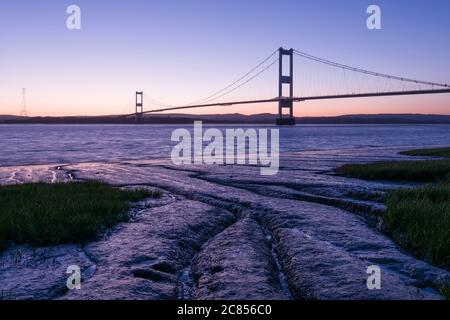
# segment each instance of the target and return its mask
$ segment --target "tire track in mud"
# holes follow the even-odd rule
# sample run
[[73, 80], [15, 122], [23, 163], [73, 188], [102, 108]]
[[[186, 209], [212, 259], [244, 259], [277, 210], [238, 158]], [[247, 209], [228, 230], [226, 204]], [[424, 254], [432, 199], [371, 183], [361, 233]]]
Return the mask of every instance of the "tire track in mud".
[[[217, 226], [218, 231], [209, 234], [209, 238], [204, 238], [199, 248], [192, 248], [192, 244], [182, 245], [183, 249], [191, 251], [189, 257], [183, 261], [191, 260], [188, 264], [180, 268], [175, 268], [164, 262], [162, 266], [155, 264], [156, 260], [150, 260], [150, 265], [143, 268], [132, 268], [132, 272], [135, 277], [155, 282], [172, 282], [176, 279], [161, 273], [168, 272], [177, 275], [177, 283], [175, 289], [175, 297], [179, 299], [230, 299], [281, 299], [292, 298], [285, 283], [280, 283], [280, 279], [286, 279], [281, 275], [280, 264], [275, 260], [275, 252], [273, 243], [264, 237], [267, 231], [263, 231], [256, 221], [247, 217], [242, 211], [250, 204], [236, 204], [220, 197], [203, 196], [199, 194], [189, 194], [173, 188], [169, 188], [156, 184], [144, 184], [123, 184], [119, 187], [155, 187], [163, 190], [168, 193], [185, 198], [189, 201], [196, 201], [230, 213], [234, 218], [234, 222]], [[238, 233], [245, 233], [252, 232], [257, 235], [256, 240], [249, 236], [245, 241], [241, 241], [236, 244], [252, 244], [243, 255], [240, 260], [235, 262], [232, 266], [225, 267], [211, 266], [205, 256], [211, 257], [223, 252], [224, 247], [220, 244], [218, 248], [216, 242], [225, 241], [235, 229], [239, 229]], [[243, 257], [247, 257], [247, 262], [250, 266], [255, 263], [259, 263], [263, 265], [261, 274], [256, 282], [248, 285], [236, 267], [241, 264]], [[218, 267], [223, 274], [221, 280], [211, 280], [206, 287], [199, 278], [204, 278], [209, 272], [218, 273]], [[225, 285], [223, 279], [229, 279], [234, 278], [234, 283], [226, 290], [221, 290], [213, 295], [204, 295], [213, 287], [221, 287]], [[228, 247], [228, 257], [220, 260], [228, 262], [243, 248], [235, 245]], [[253, 276], [262, 267], [258, 265], [251, 268]], [[249, 290], [245, 294], [241, 292], [243, 283]], [[250, 254], [256, 254], [258, 258], [252, 258]], [[135, 263], [130, 262], [130, 266], [136, 267]], [[92, 257], [88, 249], [87, 254]], [[171, 211], [177, 210], [170, 207]], [[80, 299], [80, 294], [75, 297]], [[201, 265], [199, 261], [204, 261]]]
[[[227, 211], [235, 217], [235, 221], [207, 239], [203, 243], [190, 260], [190, 264], [179, 270], [178, 283], [175, 291], [177, 299], [185, 300], [192, 299], [236, 299], [267, 300], [292, 299], [287, 282], [287, 278], [283, 271], [282, 264], [278, 257], [276, 245], [269, 230], [263, 227], [252, 217], [255, 213], [255, 207], [250, 203], [232, 201], [222, 197], [189, 192], [158, 183], [144, 183], [140, 184], [121, 184], [120, 187], [150, 187], [160, 189], [167, 193], [177, 195], [192, 201], [200, 202], [218, 209]], [[242, 277], [247, 269], [239, 267], [245, 262], [253, 274], [248, 278]], [[217, 264], [212, 266], [211, 261], [222, 261], [223, 265]], [[254, 273], [259, 273], [257, 280], [251, 279], [256, 277]], [[245, 252], [241, 251], [245, 245]], [[244, 291], [243, 287], [249, 289]]]
[[286, 299], [280, 285], [277, 272], [271, 253], [271, 247], [261, 227], [250, 217], [246, 216], [209, 240], [197, 255], [193, 262], [192, 274], [195, 285], [193, 292], [193, 299], [210, 300], [223, 299], [227, 300], [234, 299], [257, 300], [265, 299], [272, 300]]
[[[437, 287], [437, 280], [441, 275], [445, 275], [445, 271], [431, 268], [425, 263], [403, 255], [393, 244], [382, 236], [374, 236], [375, 243], [369, 244], [367, 258], [360, 254], [355, 255], [351, 252], [360, 249], [364, 252], [364, 244], [355, 243], [355, 250], [348, 244], [341, 248], [340, 244], [317, 239], [301, 231], [303, 223], [292, 225], [293, 235], [303, 235], [294, 237], [298, 242], [291, 242], [284, 227], [280, 228], [275, 225], [286, 225], [290, 220], [290, 214], [281, 208], [275, 209], [258, 204], [236, 200], [232, 200], [199, 192], [180, 190], [166, 185], [157, 187], [166, 188], [173, 192], [182, 194], [187, 197], [219, 207], [228, 206], [232, 203], [232, 207], [254, 212], [255, 219], [273, 235], [275, 247], [280, 253], [282, 269], [286, 271], [286, 279], [294, 297], [298, 299], [428, 299], [439, 299], [439, 294], [428, 287]], [[389, 261], [383, 267], [390, 285], [381, 292], [369, 292], [365, 286], [366, 274], [366, 264], [371, 261], [378, 262]], [[328, 270], [322, 262], [318, 264], [314, 261], [323, 259], [323, 257], [332, 257], [336, 260]], [[293, 207], [302, 207], [307, 204], [296, 199], [287, 201], [297, 204]], [[355, 218], [350, 218], [349, 222], [358, 224], [354, 227], [361, 228], [359, 220]], [[377, 255], [377, 241], [381, 241], [380, 247], [381, 257]], [[299, 246], [305, 246], [306, 251], [290, 250]], [[303, 257], [298, 260], [298, 256], [312, 256], [314, 260], [308, 260]], [[324, 280], [332, 284], [326, 288], [321, 284]], [[301, 214], [291, 221], [299, 221], [303, 220]], [[326, 209], [330, 213], [334, 210], [327, 206], [317, 208]], [[309, 282], [301, 281], [303, 277], [307, 278], [313, 274]], [[190, 178], [198, 178], [196, 173], [191, 173]], [[393, 254], [392, 258], [381, 256], [387, 254]], [[339, 214], [340, 210], [336, 209], [334, 215]], [[347, 284], [340, 287], [336, 283]], [[318, 267], [310, 269], [309, 265]], [[275, 222], [272, 217], [278, 217]], [[339, 276], [336, 272], [344, 273]], [[349, 214], [342, 212], [344, 216]], [[271, 196], [267, 194], [263, 197]], [[231, 188], [235, 187], [226, 185]]]
[[[97, 272], [83, 283], [82, 290], [70, 292], [62, 299], [176, 299], [176, 292], [180, 273], [190, 262], [203, 243], [224, 229], [235, 221], [235, 217], [224, 210], [217, 209], [210, 206], [189, 200], [179, 199], [173, 203], [145, 210], [133, 222], [122, 224], [104, 240], [88, 244], [84, 249], [97, 266]], [[185, 212], [185, 208], [190, 208], [189, 213]]]
[[[352, 199], [342, 199], [297, 192], [295, 194], [291, 193], [268, 192], [267, 187], [274, 186], [281, 186], [295, 189], [297, 191], [301, 186], [285, 183], [270, 183], [263, 186], [256, 184], [251, 181], [247, 183], [239, 180], [238, 183], [228, 183], [223, 180], [208, 177], [204, 172], [193, 170], [184, 170], [165, 166], [161, 166], [168, 170], [188, 172], [190, 178], [198, 179], [215, 184], [245, 190], [266, 197], [272, 197], [280, 199], [289, 199], [327, 205], [346, 210], [359, 215], [363, 216], [369, 225], [377, 227], [380, 225], [380, 216], [383, 211], [382, 206], [378, 206], [365, 202]], [[265, 208], [252, 208], [259, 213], [256, 218], [260, 228], [263, 228], [267, 238], [270, 239], [270, 244], [272, 253], [273, 261], [276, 265], [279, 281], [278, 285], [282, 288], [284, 298], [291, 299], [294, 297], [297, 299], [313, 299], [326, 298], [326, 296], [321, 296], [309, 293], [304, 286], [298, 286], [298, 278], [291, 274], [286, 275], [283, 270], [287, 268], [283, 266], [291, 264], [289, 254], [280, 242], [280, 235], [274, 235], [277, 230], [271, 230], [270, 222], [263, 216], [272, 215], [278, 215], [282, 213]], [[182, 193], [185, 196], [216, 206], [223, 207], [224, 199], [219, 197], [215, 197], [210, 195], [206, 196], [202, 194], [195, 195]], [[217, 298], [222, 299], [230, 298], [229, 294], [221, 292], [217, 294], [212, 293], [208, 294], [203, 292], [194, 298], [211, 299]], [[233, 211], [236, 207], [240, 207], [240, 210], [252, 207], [252, 203], [242, 203], [234, 202]], [[216, 288], [221, 286], [223, 281], [219, 281], [212, 286]], [[208, 276], [197, 274], [193, 277], [200, 278], [208, 278]], [[350, 289], [350, 298], [357, 298]], [[365, 274], [360, 272], [362, 282], [365, 278]], [[189, 279], [191, 283], [196, 282], [198, 284], [199, 280], [194, 281]], [[367, 293], [360, 298], [367, 298]], [[224, 261], [233, 257], [227, 256]], [[226, 234], [227, 229], [221, 233]], [[281, 259], [279, 252], [283, 253]], [[327, 296], [333, 300], [333, 296]], [[252, 299], [251, 295], [246, 298]], [[172, 189], [171, 192], [178, 192]], [[294, 293], [290, 292], [291, 287]], [[214, 253], [218, 255], [218, 250]], [[221, 272], [224, 269], [220, 267]], [[274, 240], [275, 236], [278, 240]]]
[[[220, 232], [213, 234], [203, 243], [192, 257], [189, 264], [179, 271], [178, 282], [176, 289], [176, 297], [181, 300], [198, 299], [232, 299], [269, 300], [293, 299], [279, 260], [273, 237], [268, 230], [264, 228], [253, 218], [254, 210], [249, 203], [238, 203], [219, 197], [208, 195], [187, 193], [173, 188], [162, 187], [158, 184], [145, 184], [133, 185], [121, 185], [121, 187], [149, 186], [161, 189], [168, 193], [177, 195], [193, 201], [197, 201], [221, 210], [225, 210], [235, 217], [234, 222], [222, 228]], [[248, 269], [252, 271], [249, 278], [244, 277]], [[245, 261], [247, 268], [241, 268]]]
[[[273, 240], [273, 248], [277, 251], [282, 272], [280, 279], [285, 278], [291, 294], [297, 299], [440, 299], [439, 295], [429, 287], [435, 285], [438, 278], [449, 274], [422, 262], [407, 256], [385, 237], [371, 230], [355, 216], [339, 209], [312, 202], [308, 203], [295, 199], [283, 199], [283, 201], [273, 201], [270, 189], [265, 195], [217, 181], [211, 182], [207, 181], [210, 177], [205, 178], [206, 173], [196, 171], [167, 168], [152, 170], [143, 166], [135, 167], [128, 165], [126, 167], [106, 168], [106, 179], [118, 186], [138, 185], [156, 187], [181, 196], [187, 199], [239, 214], [243, 213], [253, 219], [266, 229]], [[185, 277], [187, 282], [191, 282], [192, 296], [225, 297], [229, 291], [220, 284], [225, 282], [221, 277], [198, 273], [195, 278]], [[381, 293], [367, 292], [365, 285], [365, 266], [371, 262], [380, 263], [389, 282]], [[201, 261], [200, 257], [214, 252], [214, 246], [208, 243], [221, 242], [220, 233], [227, 232], [227, 227], [206, 241], [199, 249], [194, 259], [186, 262], [185, 268], [179, 270], [179, 275], [194, 273]], [[217, 290], [212, 293], [204, 288], [206, 284], [214, 286]], [[146, 177], [151, 173], [156, 174], [150, 183]], [[338, 226], [330, 225], [330, 230], [326, 224], [334, 221]], [[245, 285], [245, 279], [241, 279], [239, 286]], [[122, 181], [137, 181], [129, 184], [123, 184]], [[89, 170], [82, 175], [89, 176]], [[284, 287], [278, 282], [277, 287]], [[103, 173], [98, 173], [100, 179]], [[214, 236], [219, 236], [217, 241]]]
[[[327, 189], [326, 186], [314, 184], [297, 184], [285, 182], [264, 181], [259, 183], [254, 181], [239, 180], [235, 181], [228, 181], [225, 179], [209, 177], [207, 172], [190, 169], [182, 169], [161, 165], [159, 167], [170, 170], [190, 173], [189, 178], [202, 180], [210, 183], [232, 188], [241, 189], [263, 196], [282, 199], [289, 199], [308, 202], [330, 206], [345, 210], [363, 216], [371, 226], [380, 226], [380, 216], [385, 212], [385, 206], [379, 202], [383, 197], [377, 193], [371, 195], [371, 197], [378, 198], [376, 201], [368, 201], [368, 199], [357, 199], [362, 197], [361, 193], [355, 198], [330, 196], [330, 195], [315, 194], [311, 192], [306, 192], [303, 190], [311, 187], [318, 188]], [[283, 191], [276, 190], [275, 187], [283, 187], [287, 189]], [[310, 172], [312, 170], [303, 170]], [[331, 172], [327, 171], [328, 175]], [[313, 171], [315, 174], [319, 173]]]

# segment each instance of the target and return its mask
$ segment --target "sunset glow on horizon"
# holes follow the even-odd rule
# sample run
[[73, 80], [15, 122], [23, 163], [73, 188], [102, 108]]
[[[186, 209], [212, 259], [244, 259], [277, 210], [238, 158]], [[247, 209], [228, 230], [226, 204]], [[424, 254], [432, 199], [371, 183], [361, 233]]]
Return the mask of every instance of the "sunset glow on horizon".
[[[112, 1], [108, 2], [80, 0], [72, 1], [19, 1], [5, 0], [0, 5], [0, 115], [20, 115], [22, 99], [22, 88], [26, 88], [27, 111], [29, 116], [107, 115], [134, 112], [134, 92], [142, 90], [147, 95], [168, 105], [183, 105], [205, 97], [231, 83], [280, 46], [302, 50], [317, 56], [370, 70], [441, 83], [450, 83], [449, 39], [445, 35], [450, 29], [448, 15], [450, 3], [445, 0], [428, 1], [422, 0], [377, 1], [383, 12], [383, 30], [367, 30], [366, 25], [368, 1], [351, 0], [343, 2], [325, 0], [303, 2], [281, 1], [266, 3], [259, 1], [149, 1]], [[310, 101], [295, 104], [295, 116], [332, 116], [348, 114], [411, 113], [450, 115], [450, 94], [416, 96]], [[277, 97], [277, 63], [257, 79], [228, 96], [221, 98], [217, 102]], [[200, 114], [240, 113], [244, 114], [277, 113], [276, 103], [254, 105], [217, 107], [183, 110], [177, 113]], [[301, 96], [320, 87], [336, 90], [318, 75], [316, 79], [308, 79], [310, 74], [314, 75], [314, 68], [307, 69], [295, 60], [295, 74], [310, 80], [312, 88], [307, 88], [297, 81], [294, 96]], [[70, 30], [66, 29], [66, 7], [75, 3], [82, 9], [82, 30]], [[145, 101], [145, 110], [158, 107]]]

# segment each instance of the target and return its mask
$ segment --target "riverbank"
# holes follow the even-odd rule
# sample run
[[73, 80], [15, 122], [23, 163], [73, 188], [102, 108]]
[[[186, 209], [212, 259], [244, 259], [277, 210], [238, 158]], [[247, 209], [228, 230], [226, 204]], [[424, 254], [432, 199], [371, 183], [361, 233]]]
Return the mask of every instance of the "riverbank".
[[[328, 161], [334, 153], [314, 154], [314, 160], [308, 160], [313, 154], [307, 152], [300, 154], [285, 154], [281, 170], [275, 179], [259, 175], [259, 168], [251, 166], [174, 166], [166, 161], [133, 161], [110, 163], [101, 162], [66, 165], [14, 167], [0, 168], [0, 182], [50, 181], [67, 179], [104, 181], [122, 188], [144, 188], [163, 190], [163, 196], [159, 199], [147, 200], [137, 208], [130, 222], [116, 224], [104, 237], [84, 245], [51, 246], [42, 248], [12, 247], [0, 255], [0, 291], [15, 299], [271, 299], [443, 299], [436, 290], [443, 279], [449, 277], [448, 271], [435, 267], [408, 254], [390, 239], [368, 224], [365, 215], [377, 216], [381, 210], [380, 194], [389, 187], [395, 187], [395, 183], [368, 182], [338, 177], [330, 173], [337, 163]], [[70, 291], [65, 288], [66, 279], [65, 266], [74, 264], [82, 267], [82, 290]], [[368, 267], [375, 264], [383, 270], [381, 290], [368, 290], [366, 284]], [[355, 159], [355, 151], [348, 155], [341, 154], [338, 158], [347, 162]], [[360, 148], [357, 155], [366, 160], [369, 154], [380, 156], [380, 152], [367, 151], [365, 157]], [[391, 157], [393, 153], [386, 151], [386, 157]]]
[[159, 197], [160, 193], [153, 193], [146, 190], [121, 190], [105, 183], [97, 182], [69, 182], [52, 184], [40, 183], [33, 183], [5, 186], [0, 186], [0, 251], [6, 248], [8, 244], [26, 244], [34, 246], [42, 246], [83, 243], [94, 240], [102, 230], [105, 230], [120, 222], [126, 222], [129, 218], [128, 213], [132, 203], [148, 197]]
[[[436, 159], [432, 160], [396, 161], [365, 164], [349, 164], [336, 169], [336, 173], [349, 177], [371, 180], [378, 180], [424, 182], [435, 183], [432, 185], [425, 185], [398, 190], [390, 191], [387, 197], [387, 209], [384, 218], [384, 228], [399, 244], [436, 265], [449, 269], [450, 263], [450, 159]], [[450, 157], [450, 148], [437, 148], [435, 149], [421, 149], [399, 152], [403, 155], [418, 156]], [[443, 291], [449, 297], [448, 283]]]

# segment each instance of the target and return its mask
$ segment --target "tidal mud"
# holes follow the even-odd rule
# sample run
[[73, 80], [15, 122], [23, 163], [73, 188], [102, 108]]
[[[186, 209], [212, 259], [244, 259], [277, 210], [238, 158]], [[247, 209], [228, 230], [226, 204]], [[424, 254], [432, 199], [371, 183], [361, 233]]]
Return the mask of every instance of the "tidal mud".
[[83, 278], [88, 278], [97, 271], [95, 264], [88, 258], [83, 250], [80, 246], [72, 245], [64, 245], [60, 246], [41, 248], [31, 248], [27, 246], [18, 246], [10, 248], [1, 254], [0, 259], [0, 300], [5, 299], [9, 300], [26, 299], [43, 300], [52, 299], [56, 299], [66, 294], [67, 290], [67, 268], [72, 265], [78, 266], [83, 270], [82, 275]]
[[[355, 150], [332, 152], [302, 152], [286, 154], [279, 174], [275, 177], [261, 177], [258, 168], [249, 166], [173, 166], [167, 161], [136, 161], [109, 163], [84, 163], [60, 166], [3, 167], [0, 171], [0, 184], [42, 181], [48, 182], [93, 179], [106, 181], [119, 187], [131, 188], [140, 187], [163, 190], [163, 197], [136, 204], [130, 222], [119, 224], [98, 240], [84, 245], [33, 249], [22, 247], [12, 247], [0, 255], [0, 290], [6, 298], [24, 299], [293, 299], [442, 299], [436, 290], [441, 282], [450, 277], [449, 271], [435, 267], [405, 251], [379, 230], [382, 222], [384, 193], [388, 189], [409, 186], [401, 183], [370, 182], [334, 176], [333, 167], [346, 163], [397, 159], [397, 149], [360, 149], [356, 159]], [[57, 252], [55, 262], [44, 264], [42, 259], [27, 253], [26, 263], [11, 260], [13, 251], [21, 248], [25, 250], [44, 250]], [[67, 264], [79, 264], [84, 272], [81, 290], [65, 290]], [[366, 268], [375, 264], [382, 269], [381, 290], [368, 290]]]
[[[180, 273], [190, 262], [203, 243], [224, 229], [234, 221], [234, 216], [229, 212], [198, 202], [182, 199], [178, 199], [172, 203], [141, 211], [133, 222], [117, 226], [117, 230], [103, 240], [89, 244], [84, 247], [85, 252], [96, 265], [98, 271], [83, 283], [82, 290], [73, 290], [62, 299], [176, 299]], [[188, 207], [189, 214], [185, 214]]]
[[[271, 255], [271, 246], [262, 229], [255, 220], [246, 216], [212, 239], [206, 244], [193, 262], [192, 276], [195, 282], [192, 298], [197, 299], [244, 299], [255, 300], [268, 299], [272, 300], [285, 299], [278, 277], [276, 264]], [[243, 279], [245, 279], [245, 285], [243, 285]]]

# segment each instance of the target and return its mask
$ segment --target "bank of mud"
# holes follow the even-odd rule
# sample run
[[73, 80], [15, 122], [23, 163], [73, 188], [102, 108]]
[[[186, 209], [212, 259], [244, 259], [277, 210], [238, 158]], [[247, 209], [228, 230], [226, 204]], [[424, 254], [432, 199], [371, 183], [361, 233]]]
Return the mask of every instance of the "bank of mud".
[[[92, 163], [52, 166], [0, 167], [0, 183], [17, 183], [29, 181], [45, 181], [49, 182], [91, 179], [106, 181], [119, 187], [143, 187], [162, 190], [163, 198], [144, 201], [133, 209], [131, 222], [117, 225], [99, 240], [82, 246], [72, 245], [34, 249], [24, 246], [11, 248], [0, 255], [0, 291], [6, 299], [255, 299], [442, 299], [436, 289], [443, 280], [449, 277], [449, 272], [435, 267], [408, 254], [376, 228], [383, 210], [382, 198], [385, 190], [403, 185], [391, 183], [369, 182], [333, 176], [332, 169], [342, 163], [355, 161], [354, 156], [326, 154], [290, 154], [276, 178], [259, 176], [259, 169], [247, 166], [177, 167], [163, 161], [143, 161], [112, 163]], [[83, 271], [82, 290], [68, 291], [65, 286], [67, 265], [80, 265]], [[367, 266], [378, 265], [382, 271], [382, 286], [380, 290], [367, 290]], [[361, 159], [373, 161], [394, 157], [392, 151], [374, 156], [369, 153], [359, 155]]]

